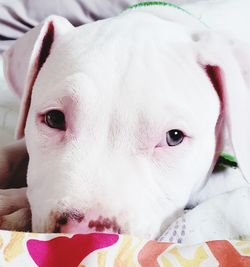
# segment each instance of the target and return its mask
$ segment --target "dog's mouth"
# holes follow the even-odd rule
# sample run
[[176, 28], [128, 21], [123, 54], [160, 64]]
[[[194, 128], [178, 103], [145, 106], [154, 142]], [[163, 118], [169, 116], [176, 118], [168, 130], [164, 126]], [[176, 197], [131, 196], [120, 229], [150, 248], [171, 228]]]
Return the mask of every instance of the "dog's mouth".
[[84, 234], [96, 232], [109, 233], [114, 233], [121, 234], [122, 232], [121, 228], [117, 221], [116, 217], [109, 218], [101, 215], [95, 216], [91, 211], [86, 214], [81, 213], [74, 211], [72, 212], [65, 212], [61, 214], [56, 216], [54, 231], [54, 233], [80, 233]]

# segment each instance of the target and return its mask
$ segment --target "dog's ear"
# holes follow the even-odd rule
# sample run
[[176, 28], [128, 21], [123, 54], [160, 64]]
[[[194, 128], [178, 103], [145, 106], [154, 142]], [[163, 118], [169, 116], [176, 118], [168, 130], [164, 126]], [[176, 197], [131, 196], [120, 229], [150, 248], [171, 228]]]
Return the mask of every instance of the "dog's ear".
[[14, 44], [4, 55], [4, 70], [5, 76], [10, 88], [20, 97], [22, 97], [18, 123], [16, 133], [16, 137], [19, 139], [24, 136], [24, 130], [31, 100], [32, 90], [34, 83], [39, 72], [53, 48], [53, 46], [59, 37], [74, 27], [65, 19], [54, 15], [49, 17], [42, 23], [30, 31], [21, 38], [17, 40]]
[[220, 131], [224, 131], [221, 135], [225, 136], [224, 132], [227, 132], [234, 153], [241, 171], [246, 181], [250, 183], [250, 46], [239, 40], [230, 40], [226, 38], [218, 36], [216, 34], [208, 32], [196, 35], [195, 41], [198, 46], [196, 48], [198, 59], [197, 59], [208, 76], [218, 94], [221, 101], [221, 111], [220, 120], [224, 120], [221, 124]]

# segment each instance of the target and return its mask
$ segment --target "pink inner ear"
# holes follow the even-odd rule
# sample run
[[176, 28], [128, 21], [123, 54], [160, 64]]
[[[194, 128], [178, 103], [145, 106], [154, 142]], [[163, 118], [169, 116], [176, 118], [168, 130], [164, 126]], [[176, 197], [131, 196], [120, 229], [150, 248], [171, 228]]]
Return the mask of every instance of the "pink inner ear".
[[215, 154], [214, 163], [216, 162], [217, 158], [219, 155], [223, 146], [223, 130], [222, 132], [224, 121], [225, 103], [223, 85], [222, 75], [220, 67], [211, 65], [205, 65], [204, 68], [214, 88], [217, 93], [220, 100], [220, 114], [217, 121], [216, 126], [215, 132], [217, 144], [216, 142], [216, 150]]
[[[24, 103], [21, 105], [25, 108], [22, 112], [22, 121], [20, 122], [19, 129], [17, 135], [18, 138], [24, 136], [24, 132], [26, 121], [26, 120], [31, 102], [32, 90], [33, 87], [36, 79], [40, 70], [45, 62], [50, 53], [53, 41], [54, 41], [54, 27], [53, 22], [49, 22], [48, 27], [47, 25], [47, 30], [41, 42], [40, 51], [39, 49], [38, 55], [33, 65], [34, 70], [32, 71], [33, 75], [28, 86], [29, 86], [28, 90], [27, 91], [27, 96]], [[20, 128], [21, 130], [22, 132], [20, 132]]]
[[221, 75], [221, 71], [219, 67], [217, 66], [207, 65], [204, 67], [208, 77], [213, 85], [213, 86], [217, 93], [221, 102], [221, 111], [223, 110], [224, 106], [224, 101], [223, 84]]
[[41, 68], [46, 60], [47, 58], [50, 53], [51, 47], [54, 40], [54, 26], [52, 22], [50, 22], [48, 26], [47, 31], [42, 41], [41, 49], [40, 52], [38, 60], [37, 70], [37, 74]]
[[[32, 90], [32, 88], [40, 70], [45, 62], [48, 56], [49, 56], [53, 41], [54, 41], [54, 26], [52, 22], [51, 21], [48, 25], [47, 31], [43, 38], [38, 56], [34, 65], [35, 68], [34, 73], [34, 74], [30, 83], [30, 87], [29, 90]], [[27, 101], [25, 106], [26, 108], [25, 113], [26, 117], [28, 112], [31, 100], [31, 93], [27, 99]]]

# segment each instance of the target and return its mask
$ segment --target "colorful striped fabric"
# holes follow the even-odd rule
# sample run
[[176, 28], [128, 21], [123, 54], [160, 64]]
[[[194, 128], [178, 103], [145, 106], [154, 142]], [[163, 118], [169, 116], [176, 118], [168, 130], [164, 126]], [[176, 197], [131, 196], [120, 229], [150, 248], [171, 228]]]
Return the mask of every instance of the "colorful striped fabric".
[[165, 267], [178, 266], [187, 267], [210, 266], [230, 267], [250, 266], [250, 242], [246, 241], [228, 241], [224, 240], [218, 241], [210, 241], [205, 243], [188, 245], [167, 243], [141, 239], [125, 235], [96, 233], [90, 234], [77, 234], [73, 235], [53, 234], [24, 233], [20, 232], [0, 231], [0, 266], [25, 266], [54, 267], [139, 267]]

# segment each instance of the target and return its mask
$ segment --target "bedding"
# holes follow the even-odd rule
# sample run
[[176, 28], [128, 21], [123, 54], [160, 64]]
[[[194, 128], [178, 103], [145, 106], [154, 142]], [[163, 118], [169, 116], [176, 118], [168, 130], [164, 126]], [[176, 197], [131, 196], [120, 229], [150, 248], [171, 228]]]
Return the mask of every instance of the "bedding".
[[151, 267], [192, 266], [213, 267], [217, 266], [224, 267], [234, 267], [239, 266], [246, 267], [250, 266], [250, 242], [246, 241], [211, 241], [199, 244], [185, 245], [166, 243], [139, 239], [131, 236], [112, 234], [74, 234], [76, 235], [41, 234], [14, 232], [0, 231], [0, 262], [1, 266], [28, 266], [51, 267], [59, 266], [76, 267], [85, 267], [89, 266], [94, 267]]
[[236, 189], [220, 195], [213, 197], [208, 200], [203, 202], [192, 209], [184, 211], [182, 215], [170, 225], [163, 235], [159, 239], [159, 241], [165, 241], [179, 243], [197, 243], [202, 242], [205, 240], [231, 239], [244, 240], [250, 240], [250, 231], [249, 227], [250, 223], [250, 218], [249, 214], [250, 206], [250, 186], [243, 186]]
[[[159, 241], [143, 240], [131, 236], [111, 234], [66, 235], [62, 234], [47, 234], [0, 231], [0, 266], [40, 266], [44, 267], [61, 266], [71, 267], [76, 266], [96, 266], [100, 267], [109, 266], [140, 266], [144, 267], [153, 266], [244, 266], [250, 266], [250, 235], [243, 235], [250, 224], [249, 218], [247, 216], [250, 206], [250, 190], [247, 186], [242, 187], [243, 183], [237, 170], [231, 170], [223, 174], [225, 179], [238, 180], [237, 184], [227, 189], [228, 193], [216, 197], [214, 191], [209, 200], [190, 210], [186, 210], [178, 219], [171, 224]], [[10, 142], [14, 139], [14, 131], [18, 114], [18, 100], [8, 89], [3, 77], [2, 64], [2, 59], [0, 56], [0, 146]], [[230, 236], [233, 240], [209, 241], [202, 244], [202, 234], [207, 231], [211, 231], [211, 240], [223, 235]]]

